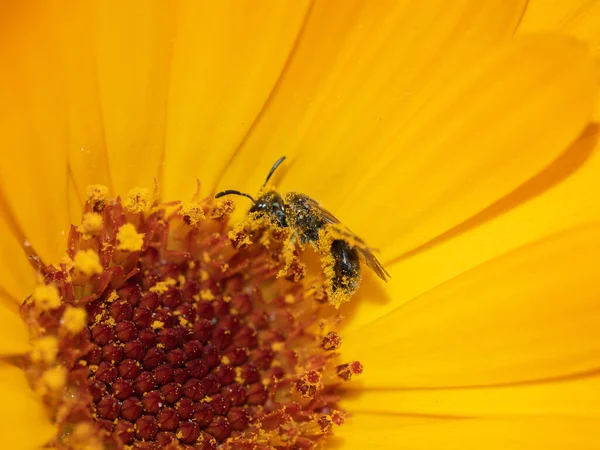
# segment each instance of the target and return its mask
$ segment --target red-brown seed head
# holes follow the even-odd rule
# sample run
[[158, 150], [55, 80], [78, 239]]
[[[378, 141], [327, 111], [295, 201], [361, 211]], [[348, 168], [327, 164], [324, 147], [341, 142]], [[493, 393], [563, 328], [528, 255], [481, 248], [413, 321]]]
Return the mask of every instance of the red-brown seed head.
[[[59, 423], [55, 446], [64, 449], [66, 431], [85, 423], [107, 447], [119, 450], [126, 448], [239, 449], [254, 448], [259, 441], [266, 448], [313, 448], [343, 420], [343, 414], [335, 408], [337, 386], [363, 370], [359, 362], [340, 364], [336, 352], [342, 341], [334, 331], [322, 336], [322, 325], [317, 318], [323, 309], [322, 298], [313, 294], [323, 290], [308, 289], [304, 281], [280, 280], [276, 274], [286, 266], [282, 239], [290, 238], [284, 233], [272, 233], [266, 224], [248, 222], [247, 241], [230, 234], [225, 221], [227, 210], [207, 199], [201, 206], [204, 216], [194, 223], [161, 207], [135, 212], [125, 209], [120, 201], [91, 202], [86, 205], [86, 212], [96, 211], [102, 218], [102, 228], [86, 240], [74, 226], [68, 241], [71, 256], [82, 248], [94, 252], [102, 266], [86, 275], [72, 276], [72, 266], [46, 267], [45, 284], [55, 286], [63, 302], [87, 315], [78, 332], [62, 333], [61, 307], [55, 317], [27, 302], [23, 308], [23, 317], [35, 329], [54, 330], [61, 342], [57, 364], [67, 369], [66, 387], [75, 398], [63, 403], [61, 395], [48, 396], [47, 403], [67, 419]], [[28, 373], [34, 376], [48, 367], [29, 361]], [[245, 242], [242, 249], [234, 243]]]

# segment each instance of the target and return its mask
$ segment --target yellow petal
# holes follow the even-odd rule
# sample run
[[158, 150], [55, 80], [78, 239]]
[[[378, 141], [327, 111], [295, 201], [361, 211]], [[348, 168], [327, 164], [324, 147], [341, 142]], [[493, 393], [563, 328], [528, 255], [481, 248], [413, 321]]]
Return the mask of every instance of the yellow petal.
[[556, 31], [569, 34], [589, 43], [592, 50], [596, 55], [600, 55], [600, 2], [593, 0], [530, 0], [517, 30], [518, 33], [527, 33], [545, 31]]
[[159, 177], [159, 170], [165, 149], [166, 115], [173, 50], [179, 37], [176, 29], [178, 9], [178, 2], [166, 2], [154, 0], [146, 2], [120, 2], [116, 0], [90, 2], [91, 11], [89, 24], [91, 37], [96, 44], [91, 56], [97, 59], [97, 88], [99, 92], [102, 116], [111, 175], [115, 193], [124, 194], [135, 186], [152, 187], [155, 179]]
[[29, 335], [28, 330], [21, 318], [17, 309], [6, 300], [0, 291], [0, 356], [9, 356], [22, 354], [30, 350], [29, 341]]
[[3, 21], [0, 43], [0, 97], [2, 101], [0, 116], [1, 157], [0, 174], [0, 191], [20, 227], [43, 257], [50, 258], [58, 255], [64, 248], [60, 233], [66, 230], [67, 208], [66, 203], [67, 159], [67, 124], [63, 92], [64, 83], [59, 72], [51, 69], [58, 66], [53, 37], [54, 28], [46, 19], [43, 10], [34, 15], [30, 9], [19, 6], [2, 9]]
[[593, 107], [593, 96], [596, 92], [594, 67], [585, 48], [574, 41], [548, 35], [516, 40], [464, 78], [460, 84], [428, 105], [428, 117], [402, 135], [398, 148], [414, 150], [387, 159], [387, 164], [375, 169], [372, 177], [357, 186], [357, 193], [369, 187], [372, 203], [364, 207], [359, 220], [365, 229], [378, 215], [385, 218], [377, 228], [379, 239], [386, 244], [382, 257], [401, 254], [427, 242], [487, 207], [540, 171], [567, 148], [577, 137], [586, 125]]
[[482, 450], [563, 450], [567, 449], [588, 450], [597, 450], [600, 445], [600, 435], [597, 431], [600, 424], [599, 420], [568, 416], [530, 417], [518, 417], [502, 419], [472, 419], [452, 420], [420, 418], [407, 423], [406, 417], [356, 414], [336, 432], [334, 448], [348, 450], [371, 448], [385, 450]]
[[8, 301], [15, 308], [19, 305], [22, 300], [31, 292], [35, 284], [35, 272], [26, 256], [23, 249], [23, 245], [26, 239], [19, 227], [16, 225], [0, 196], [0, 236], [3, 236], [0, 240], [0, 297], [2, 297], [2, 301]]
[[413, 450], [413, 445], [409, 442], [405, 442], [399, 439], [399, 431], [405, 429], [417, 426], [419, 427], [444, 421], [444, 418], [397, 415], [393, 416], [374, 414], [352, 414], [341, 427], [334, 429], [334, 436], [327, 443], [326, 450], [344, 450], [361, 449], [396, 450], [400, 449]]
[[14, 450], [41, 448], [55, 434], [55, 429], [50, 423], [45, 410], [41, 402], [33, 393], [28, 385], [23, 372], [16, 367], [6, 364], [0, 364], [0, 395], [3, 400], [3, 406], [0, 410], [0, 430], [3, 448]]
[[[572, 40], [548, 35], [531, 37], [514, 42], [470, 70], [465, 67], [462, 73], [432, 92], [434, 97], [407, 117], [402, 116], [412, 104], [405, 106], [400, 101], [387, 109], [376, 104], [350, 114], [338, 114], [336, 124], [327, 129], [318, 127], [318, 140], [311, 127], [302, 137], [310, 150], [303, 150], [290, 165], [285, 185], [304, 191], [319, 200], [372, 245], [383, 250], [382, 259], [396, 256], [428, 241], [486, 207], [539, 171], [568, 146], [582, 130], [591, 114], [595, 84], [592, 61], [585, 48]], [[250, 160], [272, 148], [282, 153], [283, 142], [270, 146], [280, 123], [272, 125], [258, 143], [233, 162], [238, 178], [253, 164]], [[370, 128], [363, 115], [369, 113], [379, 115], [378, 128]], [[342, 133], [339, 129], [355, 118], [360, 121]], [[319, 110], [326, 110], [337, 103], [332, 101]], [[264, 175], [269, 164], [260, 164]], [[240, 186], [232, 181], [227, 186]]]
[[[596, 63], [600, 65], [598, 58], [600, 54], [600, 3], [596, 0], [530, 0], [517, 30], [517, 34], [545, 31], [553, 31], [567, 34], [578, 38], [586, 43], [596, 58]], [[598, 121], [600, 117], [600, 95], [596, 95], [596, 107], [594, 111], [594, 120]]]
[[600, 347], [600, 338], [596, 325], [600, 317], [597, 299], [599, 295], [595, 260], [600, 251], [600, 226], [580, 227], [527, 246], [481, 265], [437, 287], [365, 326], [351, 331], [345, 336], [343, 348], [348, 358], [360, 360], [365, 367], [364, 381], [367, 387], [423, 387], [491, 385], [577, 374], [596, 368]]
[[594, 417], [600, 420], [600, 378], [597, 373], [588, 375], [570, 377], [542, 383], [526, 383], [493, 387], [442, 389], [389, 389], [372, 390], [355, 388], [343, 403], [345, 410], [360, 413], [400, 414], [418, 416], [481, 417], [493, 416], [548, 415], [566, 415], [582, 417]]
[[[78, 223], [81, 218], [81, 210], [86, 186], [92, 184], [100, 184], [108, 186], [114, 190], [109, 169], [109, 156], [107, 152], [106, 118], [103, 114], [105, 106], [101, 98], [100, 79], [99, 41], [94, 33], [97, 13], [93, 2], [79, 2], [75, 0], [62, 0], [63, 6], [56, 2], [49, 2], [53, 7], [43, 14], [53, 23], [57, 34], [57, 50], [62, 57], [60, 67], [49, 69], [58, 71], [65, 79], [66, 89], [61, 92], [67, 113], [68, 133], [68, 203], [71, 223]], [[117, 145], [123, 154], [124, 144]], [[124, 3], [121, 9], [127, 8]], [[106, 3], [98, 2], [100, 6]]]
[[383, 284], [374, 279], [370, 272], [366, 271], [363, 286], [353, 301], [342, 307], [342, 314], [349, 319], [344, 325], [349, 329], [354, 329], [372, 321], [428, 290], [490, 259], [544, 237], [587, 222], [600, 221], [600, 197], [588, 194], [599, 190], [600, 156], [597, 147], [600, 128], [594, 125], [590, 127], [569, 149], [537, 175], [480, 213], [445, 233], [431, 243], [406, 256], [393, 260], [387, 268], [393, 277], [389, 283]]
[[97, 83], [96, 58], [90, 26], [89, 4], [67, 0], [58, 2], [21, 3], [2, 10], [5, 25], [2, 30], [0, 67], [2, 110], [0, 130], [3, 163], [0, 172], [0, 188], [20, 227], [43, 259], [48, 262], [55, 261], [64, 254], [64, 244], [68, 230], [69, 219], [80, 214], [82, 197], [75, 192], [90, 182], [109, 184]]
[[196, 179], [200, 180], [206, 193], [213, 187], [253, 125], [254, 120], [269, 103], [296, 43], [303, 31], [304, 20], [309, 13], [309, 2], [305, 0], [290, 2], [250, 1], [202, 2], [182, 1], [176, 39], [174, 45], [169, 99], [165, 162], [164, 197], [190, 199], [196, 189]]
[[272, 163], [281, 155], [287, 155], [291, 162], [285, 184], [286, 188], [306, 191], [332, 208], [342, 202], [354, 182], [360, 179], [371, 163], [381, 152], [394, 147], [394, 137], [428, 101], [454, 77], [460, 76], [465, 64], [486, 54], [489, 49], [509, 36], [518, 22], [525, 2], [496, 0], [489, 2], [465, 1], [458, 4], [436, 0], [426, 0], [418, 2], [322, 2], [315, 4], [298, 44], [269, 103], [265, 107], [257, 124], [250, 132], [219, 187], [244, 189], [253, 193], [258, 189]]

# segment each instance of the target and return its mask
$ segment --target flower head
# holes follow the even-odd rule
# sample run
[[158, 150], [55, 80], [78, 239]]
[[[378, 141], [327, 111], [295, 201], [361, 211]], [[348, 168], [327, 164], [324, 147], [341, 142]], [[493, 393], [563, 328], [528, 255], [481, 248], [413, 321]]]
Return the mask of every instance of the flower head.
[[[0, 376], [6, 403], [0, 422], [6, 447], [117, 448], [311, 448], [341, 444], [346, 448], [482, 448], [597, 448], [598, 322], [596, 257], [600, 240], [597, 199], [588, 200], [597, 187], [595, 104], [598, 82], [594, 57], [584, 42], [558, 33], [541, 0], [526, 6], [519, 0], [387, 2], [152, 2], [145, 4], [65, 2], [3, 7], [0, 71], [2, 162], [0, 172], [2, 330]], [[278, 193], [299, 192], [315, 199], [360, 236], [360, 241], [336, 229], [327, 246], [314, 246], [290, 227], [247, 214], [249, 199], [213, 199], [217, 191], [233, 188], [253, 194], [264, 180], [264, 169], [284, 153], [288, 163], [269, 180]], [[335, 264], [362, 268], [362, 288], [337, 310], [329, 306], [332, 279], [339, 273], [344, 287], [354, 281]], [[572, 23], [598, 24], [597, 13], [559, 13], [568, 33], [595, 43], [595, 36]], [[366, 242], [393, 277], [386, 285], [373, 276], [362, 251], [358, 267], [352, 257]], [[322, 269], [318, 261], [337, 241], [345, 244]]]

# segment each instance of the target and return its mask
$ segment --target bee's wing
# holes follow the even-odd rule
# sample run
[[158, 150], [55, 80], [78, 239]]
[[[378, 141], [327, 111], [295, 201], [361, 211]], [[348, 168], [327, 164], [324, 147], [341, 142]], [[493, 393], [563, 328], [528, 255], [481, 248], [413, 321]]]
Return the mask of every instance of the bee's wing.
[[326, 221], [331, 224], [342, 224], [334, 215], [324, 208], [315, 200], [303, 194], [296, 194], [297, 198], [302, 202], [308, 207], [319, 212], [320, 216]]
[[357, 246], [356, 248], [359, 253], [363, 256], [368, 267], [370, 267], [382, 280], [387, 281], [387, 278], [392, 278], [368, 247], [364, 246]]
[[302, 195], [302, 199], [305, 203], [308, 206], [319, 212], [323, 219], [330, 224], [335, 225], [337, 230], [343, 234], [347, 235], [355, 241], [359, 243], [355, 248], [364, 258], [366, 263], [382, 280], [387, 281], [387, 278], [392, 278], [389, 274], [371, 251], [366, 245], [364, 241], [345, 226], [331, 213], [320, 205], [318, 202], [308, 196]]

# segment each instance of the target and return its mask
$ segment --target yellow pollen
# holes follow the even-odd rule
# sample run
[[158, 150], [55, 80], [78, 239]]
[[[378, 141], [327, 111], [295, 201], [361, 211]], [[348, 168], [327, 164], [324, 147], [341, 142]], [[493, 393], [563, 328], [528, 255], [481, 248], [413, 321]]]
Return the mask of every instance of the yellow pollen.
[[113, 290], [107, 299], [108, 304], [109, 303], [112, 303], [120, 298], [115, 290]]
[[109, 194], [108, 188], [106, 186], [97, 184], [98, 185], [90, 185], [86, 187], [86, 194], [87, 202], [95, 204], [100, 206], [99, 210], [103, 208], [108, 198]]
[[138, 251], [142, 249], [144, 238], [144, 233], [138, 233], [134, 225], [129, 223], [127, 223], [120, 227], [117, 233], [118, 249], [126, 251]]
[[164, 323], [162, 321], [156, 320], [151, 324], [151, 327], [155, 330], [160, 329], [164, 327]]
[[32, 361], [37, 363], [42, 362], [49, 363], [54, 362], [58, 353], [59, 342], [57, 338], [53, 336], [44, 336], [33, 343], [33, 348], [31, 352], [31, 357]]
[[200, 275], [200, 281], [205, 281], [209, 278], [209, 274], [206, 270], [202, 269], [199, 271]]
[[218, 200], [213, 204], [211, 214], [210, 214], [212, 218], [217, 219], [228, 215], [232, 213], [235, 209], [235, 204], [232, 200], [228, 199]]
[[81, 308], [75, 307], [67, 307], [63, 315], [62, 320], [63, 325], [70, 333], [74, 334], [78, 333], [84, 329], [87, 323], [87, 314], [85, 310]]
[[65, 367], [61, 366], [56, 366], [49, 369], [44, 372], [41, 378], [42, 385], [41, 389], [44, 391], [57, 391], [61, 389], [65, 386], [66, 382], [67, 371]]
[[228, 237], [234, 242], [236, 242], [239, 247], [243, 246], [247, 246], [252, 244], [252, 240], [251, 240], [249, 235], [243, 231], [243, 227], [242, 224], [238, 224], [231, 229], [228, 233]]
[[88, 276], [102, 273], [103, 269], [100, 263], [99, 256], [94, 250], [89, 249], [87, 250], [79, 250], [76, 254], [74, 260], [74, 267], [79, 271]]
[[84, 422], [76, 425], [70, 435], [66, 436], [66, 439], [70, 445], [70, 448], [75, 448], [79, 450], [103, 450], [104, 446], [99, 439], [97, 431], [90, 423]]
[[148, 189], [136, 187], [129, 191], [124, 200], [123, 204], [126, 209], [132, 213], [137, 214], [142, 212], [146, 210], [150, 204], [151, 198], [150, 193]]
[[211, 290], [206, 289], [205, 290], [201, 290], [200, 294], [200, 298], [203, 300], [210, 301], [215, 299], [214, 295]]
[[61, 304], [61, 300], [59, 292], [56, 286], [52, 284], [47, 285], [40, 285], [35, 288], [32, 295], [35, 304], [39, 309], [44, 310], [49, 310], [58, 308]]
[[230, 360], [225, 354], [221, 359], [221, 363], [226, 365], [230, 364]]
[[179, 213], [190, 225], [196, 225], [201, 221], [205, 219], [205, 215], [204, 211], [200, 205], [196, 203], [189, 203], [187, 204], [183, 204]]
[[177, 282], [176, 281], [175, 279], [169, 277], [163, 281], [160, 281], [150, 288], [150, 291], [158, 294], [162, 294], [168, 291], [169, 286], [175, 286]]
[[83, 235], [84, 239], [89, 239], [93, 235], [98, 232], [102, 230], [103, 226], [103, 219], [100, 214], [93, 212], [89, 212], [91, 213], [86, 213], [83, 217], [81, 225], [76, 228]]
[[273, 351], [279, 351], [283, 350], [285, 346], [283, 342], [276, 342], [272, 344], [271, 347]]
[[66, 255], [62, 257], [61, 260], [60, 264], [63, 266], [65, 271], [70, 271], [74, 266], [73, 260], [67, 255]]
[[242, 370], [240, 367], [236, 367], [235, 370], [235, 381], [238, 383], [243, 383]]

